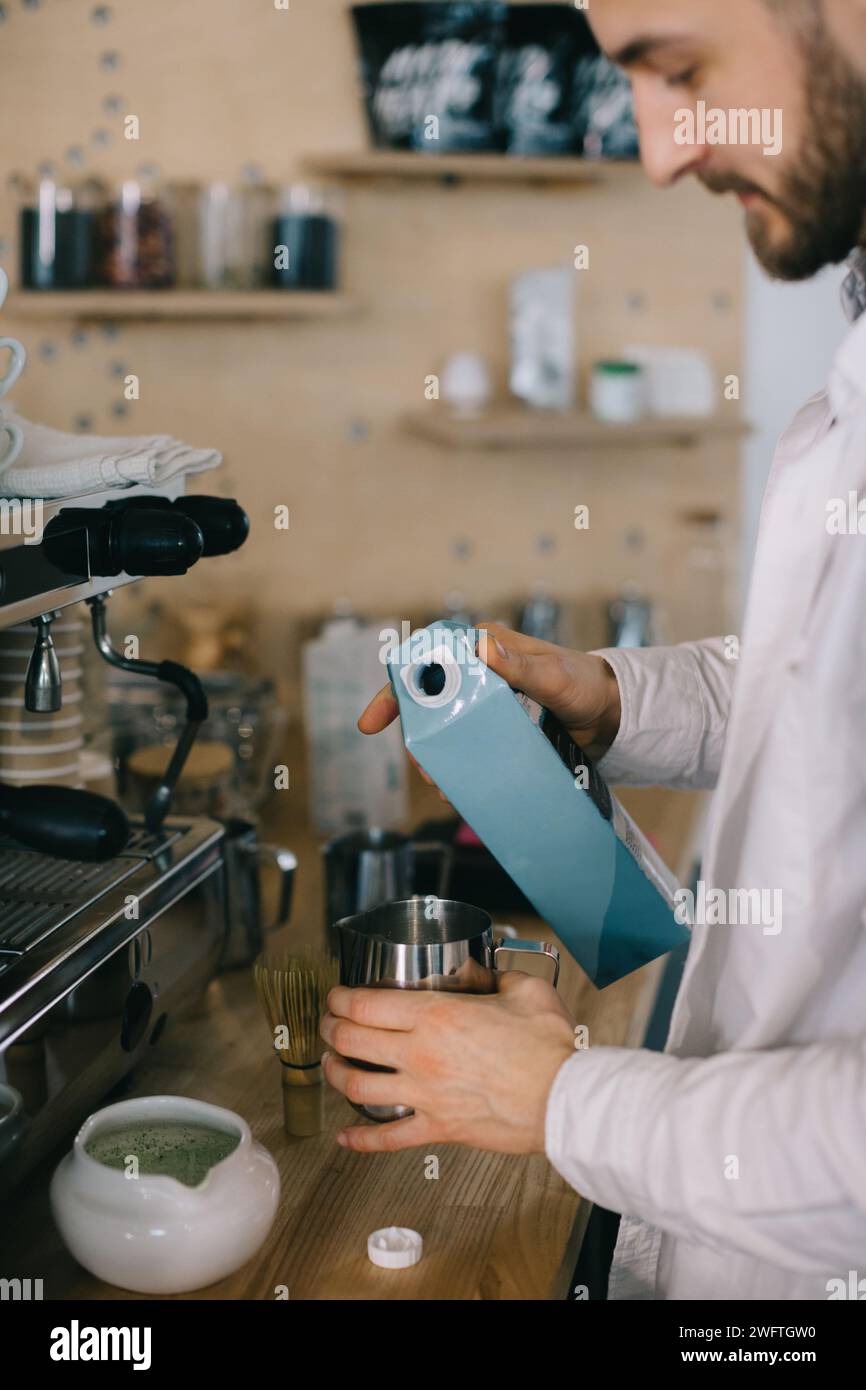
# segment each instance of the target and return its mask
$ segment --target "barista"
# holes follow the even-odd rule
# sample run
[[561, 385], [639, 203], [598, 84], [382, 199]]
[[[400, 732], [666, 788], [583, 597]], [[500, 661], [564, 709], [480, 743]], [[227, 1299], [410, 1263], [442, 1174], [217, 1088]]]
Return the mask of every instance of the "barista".
[[[780, 442], [767, 490], [742, 649], [720, 638], [668, 648], [577, 655], [492, 626], [485, 659], [508, 683], [549, 708], [591, 752], [607, 782], [717, 789], [701, 873], [708, 888], [731, 896], [759, 888], [781, 896], [782, 930], [696, 923], [664, 1054], [601, 1046], [574, 1052], [571, 1021], [549, 984], [508, 972], [494, 997], [335, 988], [321, 1031], [332, 1050], [325, 1075], [341, 1092], [367, 1105], [409, 1104], [415, 1115], [380, 1127], [351, 1127], [339, 1136], [344, 1146], [371, 1153], [447, 1141], [503, 1152], [542, 1152], [578, 1191], [607, 1210], [623, 1213], [607, 1291], [610, 1298], [725, 1299], [827, 1299], [852, 1270], [862, 1272], [866, 1238], [866, 756], [866, 644], [861, 606], [866, 584], [866, 538], [828, 524], [844, 499], [866, 496], [866, 8], [864, 0], [686, 0], [594, 0], [590, 19], [604, 49], [632, 74], [645, 168], [663, 186], [691, 173], [714, 193], [736, 193], [746, 212], [746, 232], [759, 261], [775, 277], [800, 280], [852, 253], [844, 300], [852, 324], [838, 351], [827, 390], [807, 401]], [[677, 143], [678, 113], [701, 102], [725, 110], [747, 107], [784, 112], [785, 149], [770, 159], [761, 146]], [[397, 715], [393, 697], [383, 690], [363, 714], [359, 727], [373, 735]], [[394, 1068], [393, 1073], [358, 1072], [343, 1055]]]

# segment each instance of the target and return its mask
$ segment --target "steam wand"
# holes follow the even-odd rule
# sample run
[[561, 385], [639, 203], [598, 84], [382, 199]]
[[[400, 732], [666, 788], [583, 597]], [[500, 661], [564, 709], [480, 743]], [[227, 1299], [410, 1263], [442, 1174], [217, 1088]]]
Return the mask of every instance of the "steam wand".
[[207, 698], [199, 678], [187, 668], [172, 661], [153, 662], [125, 657], [113, 647], [107, 631], [106, 616], [106, 600], [109, 594], [102, 594], [87, 600], [91, 613], [93, 636], [100, 655], [112, 666], [140, 675], [151, 677], [176, 687], [187, 700], [186, 720], [165, 773], [145, 811], [145, 824], [151, 833], [157, 833], [169, 811], [174, 790], [201, 724], [208, 718]]

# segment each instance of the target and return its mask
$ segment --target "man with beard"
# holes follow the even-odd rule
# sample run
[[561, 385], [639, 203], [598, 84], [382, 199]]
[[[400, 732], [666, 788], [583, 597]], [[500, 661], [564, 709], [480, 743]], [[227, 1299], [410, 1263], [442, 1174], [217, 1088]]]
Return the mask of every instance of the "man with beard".
[[[600, 1046], [574, 1052], [569, 1021], [549, 985], [513, 973], [491, 999], [336, 989], [322, 1031], [334, 1050], [326, 1063], [328, 1079], [357, 1101], [414, 1106], [415, 1115], [394, 1125], [348, 1129], [340, 1142], [363, 1152], [448, 1141], [508, 1152], [546, 1151], [552, 1163], [584, 1196], [622, 1217], [608, 1288], [611, 1298], [724, 1299], [826, 1299], [847, 1288], [866, 1251], [866, 632], [862, 614], [866, 577], [866, 257], [866, 0], [592, 0], [591, 21], [603, 48], [632, 76], [644, 165], [661, 186], [692, 173], [713, 193], [739, 196], [751, 245], [771, 276], [797, 280], [852, 255], [844, 302], [853, 324], [838, 352], [828, 389], [808, 401], [780, 441], [768, 487], [741, 651], [719, 639], [643, 651], [570, 652], [491, 626], [483, 655], [493, 670], [554, 712], [612, 782], [715, 788], [702, 872], [706, 888], [729, 895], [767, 891], [782, 894], [781, 930], [696, 922], [664, 1054]], [[723, 112], [754, 108], [784, 113], [784, 147], [773, 159], [758, 145], [684, 146], [675, 137], [682, 111], [700, 103]], [[361, 729], [373, 734], [396, 717], [396, 702], [386, 688], [361, 717]], [[352, 1072], [340, 1054], [393, 1067], [394, 1075]]]

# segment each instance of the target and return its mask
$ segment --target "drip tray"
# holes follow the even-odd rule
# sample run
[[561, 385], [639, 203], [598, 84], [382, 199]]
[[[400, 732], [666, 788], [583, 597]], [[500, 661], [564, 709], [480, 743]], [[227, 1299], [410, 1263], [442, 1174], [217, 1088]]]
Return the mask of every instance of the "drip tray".
[[24, 848], [8, 837], [0, 837], [0, 974], [20, 959], [21, 955], [81, 910], [137, 872], [143, 861], [151, 860], [181, 837], [182, 831], [177, 829], [157, 838], [143, 827], [133, 826], [128, 844], [122, 853], [110, 861], [94, 864], [54, 858]]

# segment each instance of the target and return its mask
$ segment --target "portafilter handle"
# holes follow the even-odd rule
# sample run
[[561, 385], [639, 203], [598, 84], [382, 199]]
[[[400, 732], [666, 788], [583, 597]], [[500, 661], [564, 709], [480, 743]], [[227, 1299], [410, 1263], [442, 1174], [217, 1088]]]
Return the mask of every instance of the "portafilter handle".
[[106, 626], [106, 593], [87, 600], [91, 613], [93, 635], [98, 651], [108, 663], [118, 668], [140, 675], [145, 675], [172, 685], [185, 696], [187, 703], [187, 716], [165, 774], [145, 810], [145, 824], [150, 832], [157, 834], [170, 809], [173, 793], [199, 729], [208, 716], [208, 706], [206, 694], [198, 677], [186, 667], [172, 661], [152, 662], [125, 657], [113, 647]]
[[50, 856], [85, 862], [101, 862], [112, 858], [125, 848], [129, 837], [129, 823], [121, 807], [107, 798], [78, 789], [51, 785], [17, 787], [0, 784], [0, 828], [24, 846]]

